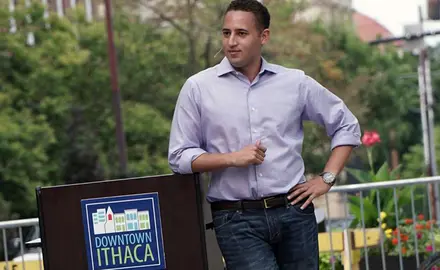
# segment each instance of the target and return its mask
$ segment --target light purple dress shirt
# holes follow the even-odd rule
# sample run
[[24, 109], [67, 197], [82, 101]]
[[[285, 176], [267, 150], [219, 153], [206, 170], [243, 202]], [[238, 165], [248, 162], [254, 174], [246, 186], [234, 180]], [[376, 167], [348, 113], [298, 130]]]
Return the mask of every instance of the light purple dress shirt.
[[297, 184], [305, 181], [303, 160], [301, 156], [303, 139], [303, 121], [310, 120], [324, 126], [331, 139], [331, 148], [343, 145], [360, 145], [361, 130], [356, 117], [351, 113], [342, 100], [300, 70], [287, 68], [266, 62], [263, 57], [260, 72], [252, 83], [242, 74], [236, 71], [225, 57], [221, 63], [191, 76], [183, 85], [177, 101], [172, 122], [169, 145], [169, 163], [173, 172], [181, 174], [192, 174], [191, 162], [204, 153], [225, 153], [237, 151], [250, 144], [254, 144], [260, 139], [263, 145], [267, 148], [265, 160], [261, 165], [253, 165], [242, 168], [232, 167], [210, 173], [211, 178], [207, 197], [208, 202], [222, 200], [254, 200], [269, 196], [286, 193]]

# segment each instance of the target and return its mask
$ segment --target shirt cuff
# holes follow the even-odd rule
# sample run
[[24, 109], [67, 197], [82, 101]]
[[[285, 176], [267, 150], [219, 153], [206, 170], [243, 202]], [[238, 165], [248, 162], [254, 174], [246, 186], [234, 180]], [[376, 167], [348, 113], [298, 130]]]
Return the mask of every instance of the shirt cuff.
[[208, 152], [200, 148], [190, 148], [188, 149], [187, 149], [182, 152], [181, 161], [179, 168], [181, 174], [189, 174], [193, 173], [192, 168], [192, 161], [193, 161], [201, 155]]
[[354, 133], [347, 131], [339, 131], [333, 138], [331, 142], [331, 150], [339, 146], [348, 145], [354, 146], [356, 148], [360, 146], [361, 144], [361, 135], [356, 133]]

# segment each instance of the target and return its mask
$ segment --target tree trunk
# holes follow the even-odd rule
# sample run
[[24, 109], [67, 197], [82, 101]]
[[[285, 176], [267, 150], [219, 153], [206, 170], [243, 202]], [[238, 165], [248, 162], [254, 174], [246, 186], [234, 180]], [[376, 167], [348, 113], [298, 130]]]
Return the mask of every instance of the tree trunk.
[[205, 64], [204, 65], [205, 69], [210, 67], [211, 65], [211, 59], [210, 54], [211, 56], [212, 42], [212, 36], [209, 34], [208, 38], [205, 45], [205, 49], [203, 55], [204, 60]]
[[188, 57], [187, 70], [188, 74], [186, 75], [190, 76], [194, 74], [198, 71], [197, 54], [197, 48], [196, 50], [197, 43], [195, 39], [192, 34], [189, 34], [188, 37], [188, 47], [189, 45], [188, 52]]

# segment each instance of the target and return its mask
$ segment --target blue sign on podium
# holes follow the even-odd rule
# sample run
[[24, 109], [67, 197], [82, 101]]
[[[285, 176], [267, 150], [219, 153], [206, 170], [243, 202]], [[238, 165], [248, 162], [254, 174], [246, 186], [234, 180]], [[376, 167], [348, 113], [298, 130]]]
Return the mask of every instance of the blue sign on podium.
[[111, 270], [130, 269], [141, 270], [146, 269], [150, 270], [165, 269], [165, 260], [162, 231], [158, 192], [141, 194], [129, 195], [110, 197], [85, 199], [81, 200], [82, 213], [86, 244], [88, 267], [89, 270]]

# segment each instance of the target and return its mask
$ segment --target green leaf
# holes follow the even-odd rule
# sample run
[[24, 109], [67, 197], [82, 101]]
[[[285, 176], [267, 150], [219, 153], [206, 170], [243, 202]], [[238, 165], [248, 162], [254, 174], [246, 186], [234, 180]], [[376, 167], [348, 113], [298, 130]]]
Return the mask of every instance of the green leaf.
[[362, 183], [366, 183], [371, 182], [371, 178], [369, 173], [364, 171], [364, 170], [357, 169], [351, 168], [345, 168], [346, 171], [354, 176], [358, 181]]
[[400, 164], [390, 172], [390, 180], [394, 180], [399, 178], [398, 177], [402, 169], [402, 164]]
[[391, 180], [390, 177], [388, 164], [386, 161], [380, 168], [376, 174], [375, 181], [386, 181]]
[[358, 221], [358, 225], [362, 225], [362, 218], [364, 218], [365, 226], [367, 227], [376, 226], [377, 224], [377, 219], [379, 215], [378, 211], [377, 213], [377, 208], [374, 203], [370, 197], [366, 196], [362, 198], [363, 208], [363, 212], [360, 210], [362, 209], [361, 204], [361, 197], [354, 196], [350, 196], [349, 198], [349, 202], [350, 208], [352, 211], [351, 213], [356, 217]]

